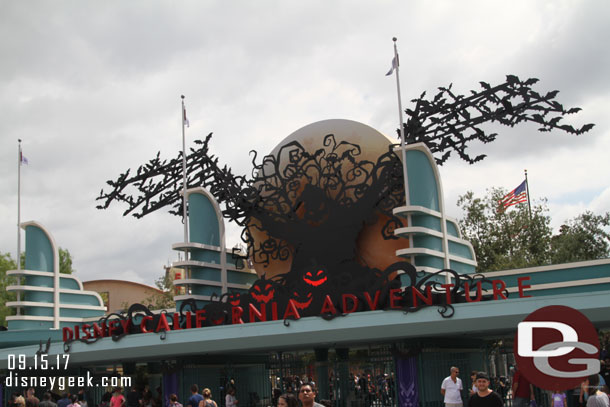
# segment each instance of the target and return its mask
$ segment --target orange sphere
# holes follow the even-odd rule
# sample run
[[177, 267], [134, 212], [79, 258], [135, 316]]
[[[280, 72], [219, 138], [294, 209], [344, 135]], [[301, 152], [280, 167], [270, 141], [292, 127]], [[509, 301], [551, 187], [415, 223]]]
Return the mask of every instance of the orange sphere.
[[[388, 152], [393, 141], [381, 133], [366, 125], [351, 120], [331, 119], [310, 124], [296, 131], [287, 137], [274, 148], [270, 155], [275, 156], [281, 164], [280, 171], [284, 170], [288, 161], [287, 157], [276, 157], [280, 152], [281, 148], [291, 142], [298, 142], [307, 152], [311, 154], [320, 149], [328, 150], [330, 146], [324, 146], [324, 137], [330, 134], [334, 135], [336, 143], [347, 142], [359, 146], [361, 152], [354, 157], [359, 162], [366, 160], [376, 164], [379, 157]], [[356, 240], [356, 261], [366, 267], [383, 270], [392, 264], [404, 260], [396, 255], [396, 250], [408, 247], [408, 239], [397, 239], [385, 240], [382, 235], [382, 228], [391, 217], [377, 210], [374, 223], [364, 223]], [[283, 259], [269, 259], [268, 265], [254, 261], [254, 267], [259, 277], [265, 274], [267, 279], [290, 272], [293, 260], [294, 247], [281, 239], [277, 239], [255, 226], [261, 226], [261, 221], [252, 217], [249, 221], [249, 231], [256, 247], [271, 238], [275, 245], [286, 248], [283, 252], [287, 257]], [[304, 206], [298, 208], [295, 212], [297, 217], [302, 218], [307, 205], [314, 206], [318, 203], [305, 201]], [[307, 183], [307, 178], [301, 178], [299, 187], [295, 189], [295, 196], [299, 198]], [[342, 167], [341, 172], [344, 177], [351, 168]], [[291, 150], [284, 149], [281, 154], [283, 156]], [[261, 191], [264, 199], [265, 191]], [[406, 226], [405, 220], [401, 226]]]

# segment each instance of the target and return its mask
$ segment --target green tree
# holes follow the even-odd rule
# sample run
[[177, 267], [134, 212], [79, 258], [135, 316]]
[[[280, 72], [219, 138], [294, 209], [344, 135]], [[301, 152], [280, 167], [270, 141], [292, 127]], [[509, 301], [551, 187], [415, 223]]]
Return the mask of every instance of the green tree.
[[73, 260], [71, 255], [69, 251], [60, 247], [58, 250], [59, 254], [59, 263], [60, 273], [71, 274], [75, 271], [72, 266]]
[[[6, 325], [6, 316], [12, 315], [16, 314], [14, 308], [7, 307], [5, 303], [16, 300], [16, 293], [7, 291], [6, 287], [17, 283], [17, 277], [7, 275], [7, 271], [17, 269], [17, 264], [16, 262], [9, 253], [0, 253], [0, 325]], [[60, 247], [58, 250], [59, 254], [60, 273], [71, 274], [75, 271], [72, 267], [72, 257], [68, 250]], [[21, 253], [20, 259], [21, 263], [21, 268], [25, 270], [25, 253]]]
[[148, 297], [143, 301], [143, 304], [149, 306], [153, 309], [162, 309], [173, 308], [175, 307], [174, 294], [174, 286], [171, 274], [166, 272], [164, 275], [155, 280], [155, 284], [158, 289], [162, 291], [161, 293], [155, 292]]
[[16, 283], [16, 278], [13, 276], [8, 276], [6, 271], [18, 268], [15, 261], [9, 253], [0, 253], [0, 325], [6, 326], [6, 317], [15, 313], [14, 309], [6, 306], [7, 301], [16, 301], [16, 294], [13, 292], [6, 291], [6, 286], [12, 285]]
[[597, 215], [587, 210], [586, 212], [565, 222], [560, 228], [558, 234], [552, 237], [551, 243], [552, 259], [553, 264], [606, 258], [610, 256], [610, 233], [606, 230], [610, 225], [610, 213], [607, 212], [602, 215]]
[[505, 194], [504, 190], [492, 187], [483, 198], [475, 197], [471, 190], [459, 197], [458, 204], [465, 213], [459, 222], [464, 238], [470, 241], [477, 257], [478, 266], [477, 271], [483, 272], [598, 259], [610, 257], [610, 213], [597, 215], [589, 211], [567, 221], [560, 228], [558, 234], [553, 236], [545, 198], [539, 204], [532, 206], [530, 215], [527, 203], [518, 204], [505, 210], [501, 208], [498, 202]]
[[506, 210], [501, 207], [498, 202], [507, 192], [498, 188], [492, 188], [484, 198], [475, 197], [471, 190], [459, 197], [458, 204], [465, 214], [459, 223], [465, 239], [470, 240], [476, 254], [478, 264], [477, 271], [484, 272], [550, 264], [550, 244], [552, 232], [550, 225], [550, 218], [547, 214], [548, 210], [545, 199], [531, 208], [531, 215], [527, 204], [519, 204]]

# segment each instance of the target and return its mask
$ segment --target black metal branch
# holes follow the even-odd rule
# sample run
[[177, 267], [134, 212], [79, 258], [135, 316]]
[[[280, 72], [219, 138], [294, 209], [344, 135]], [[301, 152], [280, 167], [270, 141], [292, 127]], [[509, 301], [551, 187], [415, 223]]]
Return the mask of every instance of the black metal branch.
[[443, 153], [440, 157], [436, 157], [438, 165], [444, 163], [454, 150], [463, 159], [470, 163], [480, 161], [485, 155], [470, 157], [466, 151], [469, 143], [476, 140], [485, 143], [493, 142], [498, 134], [488, 133], [479, 126], [489, 122], [496, 122], [511, 127], [522, 122], [533, 122], [540, 125], [539, 131], [561, 130], [571, 134], [580, 135], [592, 129], [594, 124], [587, 124], [579, 128], [560, 123], [563, 117], [579, 112], [579, 108], [565, 109], [562, 104], [554, 100], [559, 91], [548, 92], [544, 96], [533, 90], [532, 86], [537, 83], [539, 79], [532, 78], [522, 81], [516, 75], [507, 75], [506, 82], [493, 87], [485, 82], [480, 82], [482, 90], [470, 92], [468, 96], [454, 94], [451, 90], [451, 86], [439, 88], [439, 92], [430, 100], [425, 99], [425, 91], [418, 99], [414, 99], [415, 108], [406, 110], [408, 119], [404, 126], [407, 143], [424, 142], [433, 153]]

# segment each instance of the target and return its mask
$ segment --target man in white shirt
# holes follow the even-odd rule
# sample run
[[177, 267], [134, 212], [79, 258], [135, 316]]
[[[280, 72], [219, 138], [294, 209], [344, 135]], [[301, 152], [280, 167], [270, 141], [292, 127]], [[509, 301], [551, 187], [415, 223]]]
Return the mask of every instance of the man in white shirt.
[[450, 372], [450, 376], [446, 377], [443, 381], [441, 387], [441, 393], [444, 397], [444, 402], [446, 407], [462, 407], [463, 404], [461, 396], [461, 392], [463, 388], [461, 379], [457, 377], [459, 374], [459, 368], [455, 367], [451, 367]]

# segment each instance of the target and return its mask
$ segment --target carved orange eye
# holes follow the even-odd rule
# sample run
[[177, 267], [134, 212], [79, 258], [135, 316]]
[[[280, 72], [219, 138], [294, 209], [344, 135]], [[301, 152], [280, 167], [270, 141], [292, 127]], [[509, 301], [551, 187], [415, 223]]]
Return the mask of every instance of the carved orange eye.
[[317, 273], [318, 276], [324, 272], [323, 270], [319, 270]]
[[271, 284], [267, 284], [265, 287], [265, 290], [269, 290], [271, 288]]

